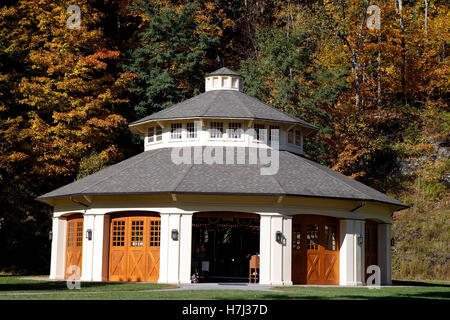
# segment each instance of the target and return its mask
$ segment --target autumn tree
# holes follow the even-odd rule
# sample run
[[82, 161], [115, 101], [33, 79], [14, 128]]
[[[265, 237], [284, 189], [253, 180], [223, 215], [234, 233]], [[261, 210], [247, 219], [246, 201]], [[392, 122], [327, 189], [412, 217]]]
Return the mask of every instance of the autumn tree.
[[[0, 78], [1, 93], [0, 98], [0, 179], [3, 226], [0, 231], [6, 239], [19, 239], [18, 233], [29, 234], [28, 224], [40, 243], [49, 237], [44, 232], [48, 226], [49, 210], [38, 205], [34, 199], [39, 194], [73, 180], [78, 170], [80, 160], [95, 151], [110, 162], [120, 159], [122, 151], [116, 144], [116, 138], [123, 130], [127, 121], [114, 110], [119, 105], [127, 102], [123, 95], [127, 90], [125, 84], [128, 74], [114, 75], [111, 66], [117, 63], [120, 52], [109, 47], [99, 25], [103, 14], [93, 7], [93, 1], [78, 1], [81, 12], [81, 25], [79, 29], [69, 29], [66, 23], [71, 14], [66, 12], [70, 1], [22, 0], [3, 6], [0, 10], [0, 43], [1, 47]], [[20, 258], [24, 242], [18, 241], [8, 247], [8, 253]], [[11, 232], [17, 233], [12, 237]]]

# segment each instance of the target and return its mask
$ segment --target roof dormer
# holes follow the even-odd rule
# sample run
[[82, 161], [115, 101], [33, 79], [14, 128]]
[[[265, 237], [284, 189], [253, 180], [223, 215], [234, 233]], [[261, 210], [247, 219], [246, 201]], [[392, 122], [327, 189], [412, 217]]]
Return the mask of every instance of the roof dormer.
[[239, 74], [227, 68], [223, 67], [223, 68], [217, 70], [209, 74], [205, 78], [205, 91], [218, 90], [234, 90], [238, 91], [243, 92], [243, 77]]

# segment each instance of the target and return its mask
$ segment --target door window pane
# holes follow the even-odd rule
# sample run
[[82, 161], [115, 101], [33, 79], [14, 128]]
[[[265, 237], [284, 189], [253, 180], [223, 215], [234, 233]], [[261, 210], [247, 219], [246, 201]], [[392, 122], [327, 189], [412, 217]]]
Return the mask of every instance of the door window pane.
[[77, 229], [76, 242], [76, 246], [78, 247], [82, 247], [83, 231], [83, 222], [79, 221], [78, 223], [77, 221]]
[[68, 229], [67, 247], [74, 247], [75, 229], [75, 223], [73, 222], [69, 222]]
[[336, 226], [334, 225], [325, 225], [325, 249], [328, 250], [332, 250], [332, 251], [336, 250]]
[[119, 221], [113, 221], [113, 225], [112, 244], [113, 247], [121, 247], [125, 246], [125, 221], [121, 220]]
[[159, 247], [160, 245], [160, 220], [151, 220], [150, 223], [150, 239], [149, 246], [154, 247]]
[[319, 246], [319, 225], [317, 224], [308, 224], [307, 227], [307, 249], [310, 250], [318, 250]]
[[142, 220], [135, 220], [131, 222], [131, 246], [134, 247], [141, 247], [143, 246], [144, 232], [144, 221]]
[[301, 242], [301, 224], [293, 224], [293, 239], [292, 237], [293, 250], [300, 250], [301, 248], [302, 243]]

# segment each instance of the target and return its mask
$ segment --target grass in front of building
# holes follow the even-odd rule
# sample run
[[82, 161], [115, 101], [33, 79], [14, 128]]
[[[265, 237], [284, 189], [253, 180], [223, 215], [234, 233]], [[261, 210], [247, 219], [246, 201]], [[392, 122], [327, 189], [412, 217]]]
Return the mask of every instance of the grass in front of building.
[[163, 289], [176, 288], [177, 286], [166, 284], [149, 283], [111, 282], [80, 282], [80, 289], [69, 290], [66, 281], [35, 280], [35, 278], [47, 278], [43, 276], [24, 277], [16, 276], [0, 275], [0, 299], [4, 298], [3, 294], [18, 293], [24, 294], [28, 293], [33, 294], [40, 293], [51, 294], [49, 293], [63, 294], [91, 292], [108, 293], [118, 291], [125, 291], [129, 292], [136, 291]]
[[224, 300], [253, 300], [262, 299], [295, 300], [303, 299], [312, 300], [334, 300], [338, 299], [349, 300], [360, 299], [364, 300], [429, 299], [450, 299], [450, 283], [428, 281], [424, 282], [409, 281], [405, 282], [396, 282], [394, 287], [383, 287], [379, 289], [371, 289], [364, 287], [307, 287], [303, 286], [281, 287], [273, 288], [278, 291], [223, 290], [173, 290], [163, 291], [159, 289], [172, 289], [177, 287], [165, 284], [143, 283], [81, 283], [81, 289], [68, 290], [65, 281], [39, 281], [13, 276], [0, 276], [0, 300], [69, 300], [73, 299], [88, 300], [122, 299], [141, 300], [173, 299], [186, 300], [209, 300], [213, 299]]

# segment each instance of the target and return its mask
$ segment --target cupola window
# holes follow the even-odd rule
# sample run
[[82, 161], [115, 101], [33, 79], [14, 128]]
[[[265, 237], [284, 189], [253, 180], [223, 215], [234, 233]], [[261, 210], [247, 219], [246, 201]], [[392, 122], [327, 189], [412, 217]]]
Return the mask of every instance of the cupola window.
[[288, 143], [294, 144], [292, 143], [294, 143], [294, 130], [292, 129], [291, 128], [288, 132]]
[[171, 126], [171, 139], [182, 139], [182, 124], [180, 123], [172, 123]]
[[295, 145], [300, 146], [301, 144], [301, 131], [299, 130], [295, 130]]
[[161, 141], [162, 139], [162, 129], [158, 124], [156, 127], [152, 127], [154, 126], [148, 128], [148, 143], [152, 143], [156, 141]]
[[158, 141], [162, 141], [162, 128], [158, 125], [157, 124], [156, 129], [155, 140]]
[[213, 77], [213, 88], [219, 88], [219, 78], [217, 77]]
[[277, 141], [279, 141], [279, 132], [280, 128], [279, 126], [275, 126], [271, 125], [270, 127], [269, 125], [268, 137], [268, 141], [271, 142], [272, 140]]
[[210, 127], [211, 127], [210, 136], [212, 138], [223, 138], [223, 123], [221, 122], [211, 122]]
[[186, 127], [187, 131], [187, 138], [190, 139], [196, 139], [198, 136], [198, 132], [197, 127], [195, 122], [188, 122]]
[[228, 137], [232, 139], [240, 139], [242, 135], [241, 123], [237, 122], [230, 122], [228, 126], [229, 130], [228, 131]]
[[216, 90], [230, 90], [243, 91], [243, 78], [238, 74], [226, 68], [222, 68], [212, 73], [205, 77], [205, 91]]
[[228, 81], [228, 77], [222, 77], [222, 87], [226, 87], [228, 85], [229, 87]]
[[259, 141], [263, 141], [265, 138], [264, 133], [265, 125], [263, 124], [255, 124], [254, 126], [255, 134], [254, 138]]
[[232, 78], [232, 88], [238, 89], [238, 79], [236, 78]]
[[154, 127], [150, 127], [149, 129], [148, 127], [148, 141], [149, 143], [154, 142]]

